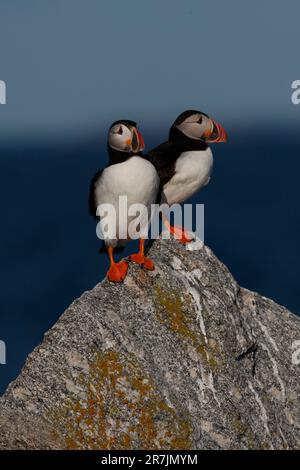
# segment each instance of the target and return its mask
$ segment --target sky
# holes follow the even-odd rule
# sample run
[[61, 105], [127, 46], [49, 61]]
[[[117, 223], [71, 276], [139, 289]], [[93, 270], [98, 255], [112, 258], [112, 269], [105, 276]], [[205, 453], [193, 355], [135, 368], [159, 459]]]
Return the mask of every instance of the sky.
[[7, 106], [0, 108], [0, 138], [5, 141], [9, 136], [20, 139], [57, 138], [74, 140], [85, 133], [105, 132], [111, 121], [124, 115], [135, 118], [147, 129], [164, 129], [183, 109], [196, 107], [222, 120], [232, 121], [247, 128], [251, 124], [274, 124], [296, 126], [299, 120], [299, 109], [291, 104], [291, 82], [299, 77], [298, 57], [300, 4], [297, 0], [249, 2], [212, 0], [154, 0], [150, 2], [138, 0], [26, 0], [0, 0], [0, 78], [7, 83]]
[[6, 81], [7, 103], [0, 106], [0, 201], [1, 219], [0, 242], [0, 337], [7, 345], [7, 365], [0, 365], [0, 394], [21, 369], [27, 356], [72, 301], [104, 278], [108, 265], [107, 256], [98, 254], [99, 244], [87, 205], [89, 182], [94, 173], [105, 165], [107, 159], [106, 134], [112, 121], [122, 118], [138, 121], [148, 149], [165, 140], [171, 122], [185, 109], [196, 108], [209, 114], [223, 125], [230, 137], [227, 145], [214, 146], [214, 170], [210, 184], [191, 201], [205, 204], [205, 241], [232, 272], [239, 284], [269, 297], [300, 315], [299, 280], [300, 276], [299, 241], [300, 106], [291, 104], [291, 83], [299, 78], [299, 30], [300, 4], [298, 0], [263, 0], [255, 2], [235, 0], [163, 0], [0, 0], [0, 80]]

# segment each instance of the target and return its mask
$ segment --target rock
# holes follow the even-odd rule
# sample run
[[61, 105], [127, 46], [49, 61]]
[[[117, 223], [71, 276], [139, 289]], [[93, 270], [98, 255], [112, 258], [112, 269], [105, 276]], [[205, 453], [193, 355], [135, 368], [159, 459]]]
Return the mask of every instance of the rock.
[[46, 333], [43, 342], [30, 354], [20, 375], [9, 387], [0, 401], [0, 448], [5, 449], [205, 449], [291, 449], [300, 447], [300, 392], [299, 365], [292, 363], [293, 342], [300, 340], [300, 319], [272, 301], [238, 286], [227, 269], [206, 246], [198, 242], [188, 250], [173, 240], [156, 240], [149, 252], [156, 264], [155, 272], [144, 272], [139, 266], [130, 265], [125, 284], [112, 284], [105, 280], [73, 302], [50, 331]]

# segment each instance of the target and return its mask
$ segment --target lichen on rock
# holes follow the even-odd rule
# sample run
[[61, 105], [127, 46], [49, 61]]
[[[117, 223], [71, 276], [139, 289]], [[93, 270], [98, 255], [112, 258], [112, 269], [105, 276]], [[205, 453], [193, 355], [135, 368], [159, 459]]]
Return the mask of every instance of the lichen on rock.
[[70, 394], [62, 405], [55, 410], [51, 418], [58, 428], [56, 432], [64, 437], [66, 449], [146, 449], [167, 448], [190, 449], [192, 444], [190, 423], [183, 417], [178, 416], [176, 411], [164, 401], [150, 376], [143, 369], [132, 353], [125, 356], [113, 350], [108, 350], [104, 352], [96, 351], [90, 365], [88, 375], [81, 374], [78, 379], [79, 389], [83, 391], [83, 396], [75, 393]]
[[300, 339], [300, 319], [272, 301], [238, 286], [229, 271], [206, 246], [199, 244], [188, 251], [175, 240], [160, 240], [153, 242], [150, 253], [156, 264], [155, 272], [144, 272], [140, 267], [131, 264], [124, 284], [116, 285], [105, 280], [73, 302], [56, 323], [45, 335], [43, 342], [30, 354], [20, 375], [9, 387], [0, 401], [0, 448], [54, 449], [294, 449], [300, 446], [300, 390], [299, 367], [292, 362], [292, 343]]

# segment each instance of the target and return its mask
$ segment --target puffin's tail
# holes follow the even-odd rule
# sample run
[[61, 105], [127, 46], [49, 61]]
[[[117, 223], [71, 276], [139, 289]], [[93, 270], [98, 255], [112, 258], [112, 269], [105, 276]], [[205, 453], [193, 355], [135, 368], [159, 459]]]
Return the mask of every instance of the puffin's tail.
[[[100, 254], [107, 253], [107, 250], [104, 240], [102, 240], [101, 246], [99, 250], [99, 252]], [[125, 247], [126, 246], [118, 246], [114, 248], [114, 253], [122, 253], [124, 251]]]

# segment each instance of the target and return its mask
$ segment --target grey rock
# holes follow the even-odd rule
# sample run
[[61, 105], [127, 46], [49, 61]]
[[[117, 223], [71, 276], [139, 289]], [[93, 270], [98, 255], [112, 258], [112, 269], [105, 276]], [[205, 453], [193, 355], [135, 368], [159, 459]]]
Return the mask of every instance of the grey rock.
[[207, 449], [294, 449], [300, 447], [300, 366], [292, 358], [294, 341], [300, 340], [300, 319], [272, 301], [238, 286], [230, 273], [209, 248], [198, 243], [188, 250], [173, 240], [156, 240], [149, 251], [157, 266], [153, 273], [131, 264], [124, 284], [113, 284], [105, 280], [73, 302], [56, 323], [45, 335], [43, 342], [30, 354], [20, 375], [9, 387], [0, 401], [0, 448], [5, 449]]

